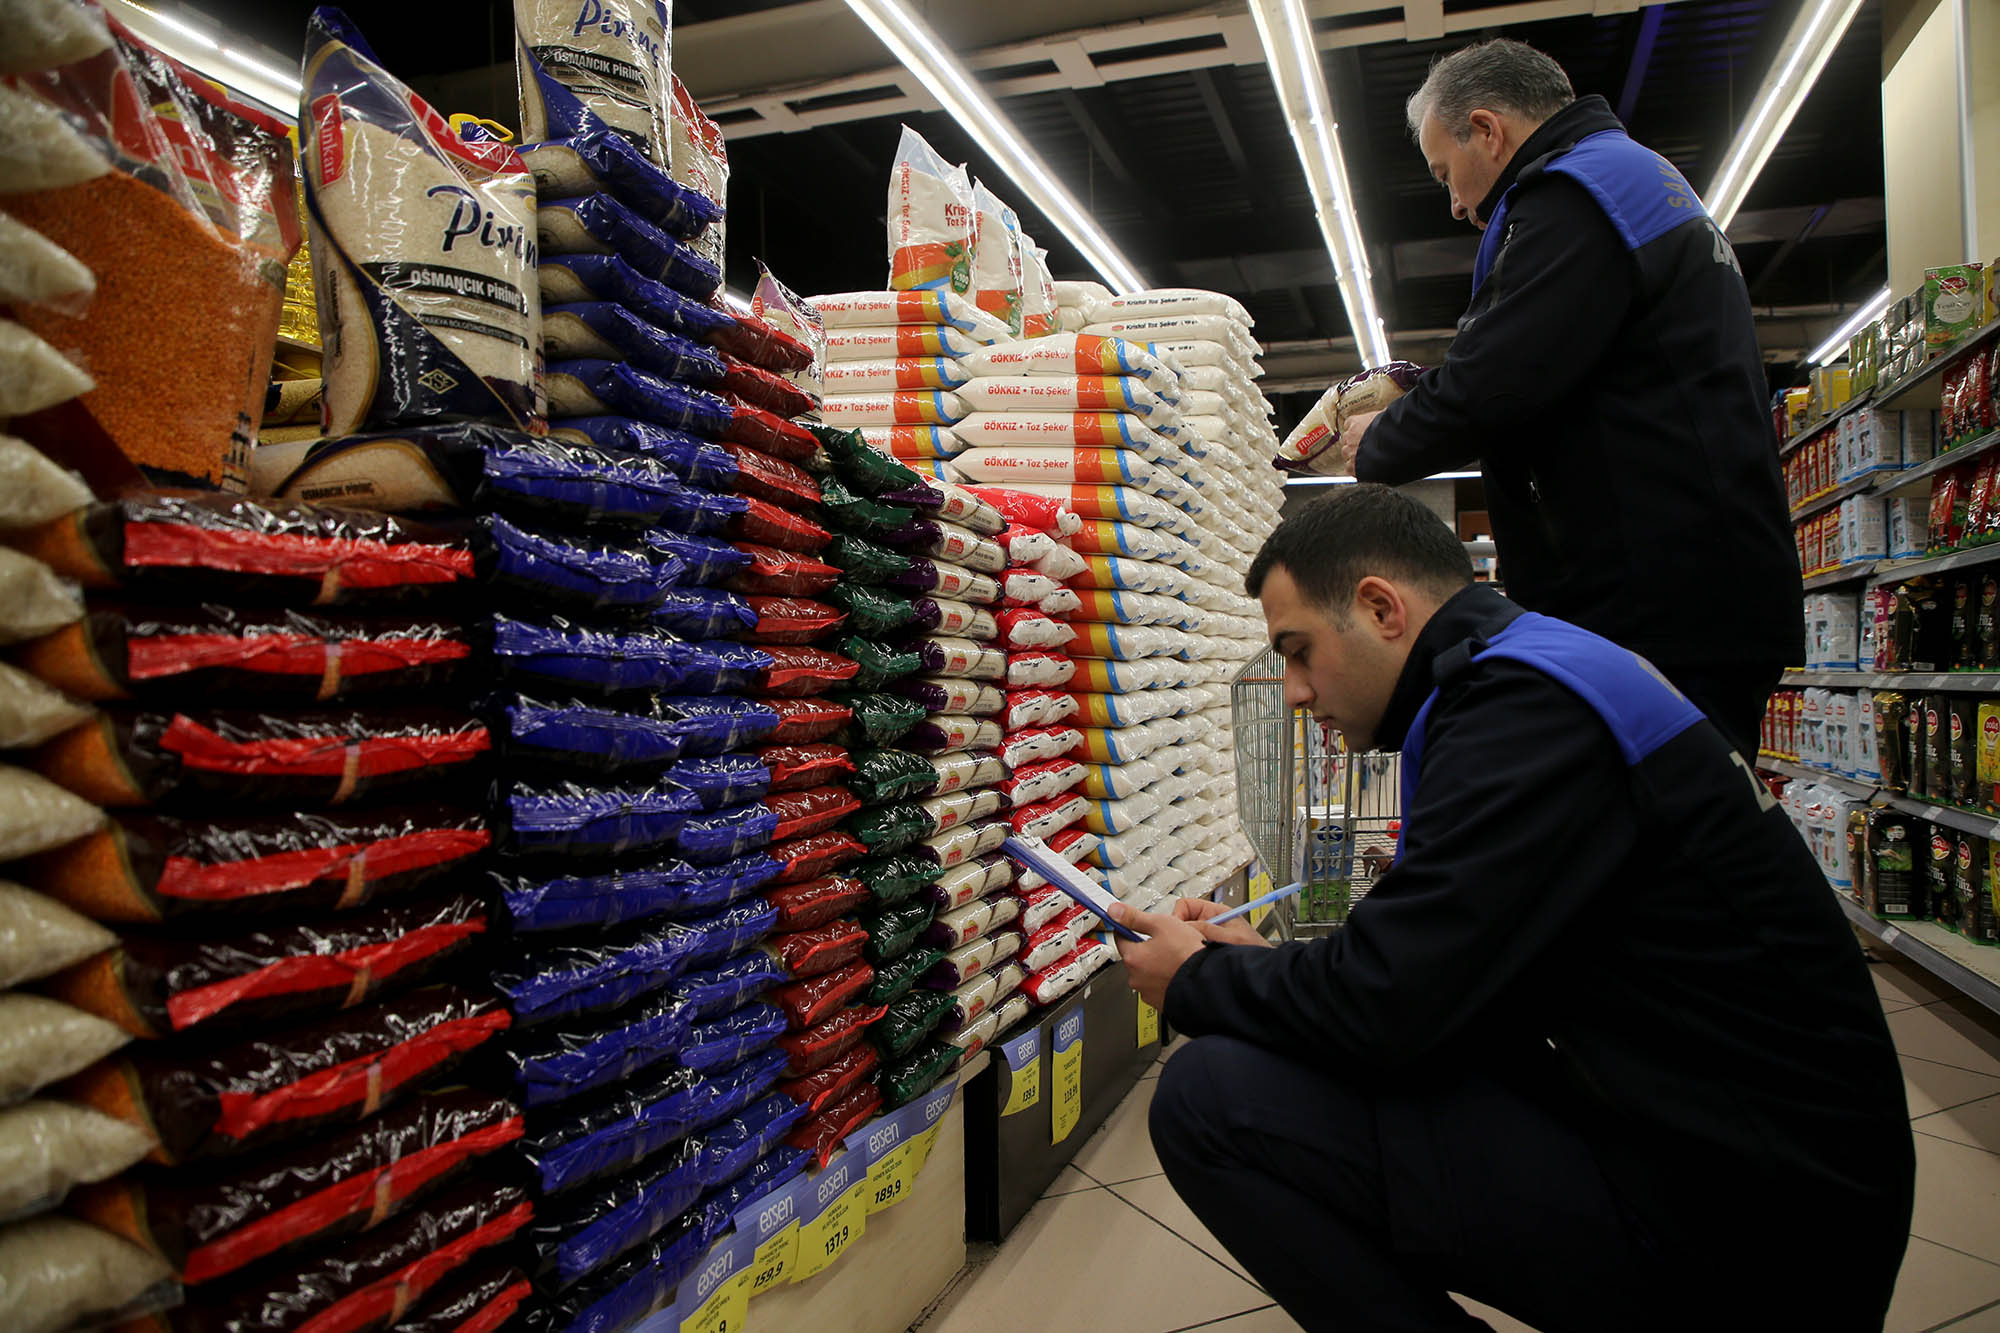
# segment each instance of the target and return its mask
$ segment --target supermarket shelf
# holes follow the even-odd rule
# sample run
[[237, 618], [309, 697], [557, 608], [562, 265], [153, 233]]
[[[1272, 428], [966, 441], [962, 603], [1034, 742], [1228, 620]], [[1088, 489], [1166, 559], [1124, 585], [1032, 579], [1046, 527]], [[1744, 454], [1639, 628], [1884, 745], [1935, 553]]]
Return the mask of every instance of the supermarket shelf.
[[2000, 837], [2000, 818], [1978, 812], [1937, 805], [1926, 800], [1890, 792], [1866, 782], [1813, 769], [1797, 763], [1759, 756], [1758, 767], [1783, 776], [1830, 786], [1847, 794], [1853, 799], [1868, 802], [1881, 808], [1891, 808], [1932, 823], [1989, 838]]
[[1849, 498], [1869, 492], [1874, 488], [1877, 479], [1874, 474], [1867, 474], [1841, 485], [1819, 497], [1805, 502], [1791, 511], [1791, 519], [1796, 522], [1813, 516]]
[[1873, 474], [1875, 479], [1873, 492], [1885, 498], [1914, 489], [1918, 483], [1927, 483], [1936, 474], [2000, 447], [2000, 431], [1994, 431], [1965, 444], [1940, 453], [1928, 462], [1900, 471]]
[[1944, 371], [1957, 363], [2000, 329], [2000, 320], [1995, 320], [1974, 331], [1948, 352], [1931, 359], [1925, 366], [1891, 385], [1877, 389], [1871, 397], [1880, 407], [1890, 411], [1934, 409], [1942, 404], [1942, 386], [1938, 381]]
[[1845, 566], [1806, 578], [1803, 583], [1804, 589], [1808, 591], [1866, 579], [1877, 568], [1878, 561], [1865, 561]]
[[1939, 556], [1896, 561], [1878, 561], [1870, 580], [1877, 583], [1916, 575], [1947, 572], [1972, 566], [2000, 562], [2000, 543], [1971, 548]]
[[1807, 426], [1784, 443], [1780, 451], [1780, 458], [1786, 457], [1801, 445], [1837, 422], [1843, 417], [1872, 403], [1872, 397], [1865, 395], [1851, 400]]
[[1937, 924], [1920, 921], [1885, 922], [1865, 910], [1850, 894], [1835, 889], [1836, 900], [1853, 925], [1990, 1010], [2000, 1013], [2000, 948], [1973, 943]]
[[1888, 673], [1853, 671], [1798, 670], [1784, 672], [1780, 687], [1864, 688], [1927, 691], [2000, 692], [2000, 672]]

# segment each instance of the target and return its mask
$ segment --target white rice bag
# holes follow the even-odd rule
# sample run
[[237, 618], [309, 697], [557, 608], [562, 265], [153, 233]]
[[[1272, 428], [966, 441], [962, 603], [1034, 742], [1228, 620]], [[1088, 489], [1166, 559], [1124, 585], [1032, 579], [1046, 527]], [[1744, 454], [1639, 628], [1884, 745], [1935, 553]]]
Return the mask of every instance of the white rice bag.
[[138, 1126], [78, 1104], [48, 1099], [33, 1099], [0, 1112], [0, 1222], [11, 1221], [58, 1205], [74, 1186], [106, 1179], [139, 1162], [154, 1147], [154, 1139]]
[[0, 305], [43, 305], [75, 318], [82, 315], [95, 291], [97, 282], [89, 269], [66, 250], [39, 232], [6, 214], [0, 212]]
[[73, 1218], [52, 1216], [31, 1219], [0, 1229], [0, 1309], [5, 1309], [7, 1333], [56, 1333], [79, 1326], [93, 1327], [173, 1303], [173, 1272], [166, 1260], [112, 1233]]
[[10, 1105], [54, 1082], [77, 1072], [130, 1042], [130, 1033], [102, 1018], [44, 996], [20, 992], [0, 993], [0, 1105]]
[[49, 897], [7, 881], [0, 881], [0, 988], [11, 988], [50, 974], [117, 944], [117, 937], [109, 930]]
[[89, 393], [95, 386], [94, 380], [42, 338], [15, 321], [0, 319], [0, 418], [27, 415]]

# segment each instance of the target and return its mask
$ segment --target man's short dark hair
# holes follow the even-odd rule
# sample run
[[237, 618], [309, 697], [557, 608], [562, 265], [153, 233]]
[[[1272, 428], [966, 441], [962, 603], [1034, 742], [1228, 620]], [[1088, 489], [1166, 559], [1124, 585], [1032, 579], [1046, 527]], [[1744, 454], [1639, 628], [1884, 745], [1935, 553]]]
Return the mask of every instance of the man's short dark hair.
[[1306, 601], [1331, 613], [1338, 624], [1345, 624], [1357, 584], [1370, 574], [1412, 584], [1443, 600], [1474, 581], [1471, 561], [1463, 545], [1448, 526], [1426, 506], [1392, 488], [1375, 484], [1337, 485], [1282, 522], [1264, 542], [1244, 579], [1249, 596], [1257, 597], [1271, 569], [1284, 567]]
[[1409, 132], [1416, 139], [1427, 115], [1434, 115], [1459, 143], [1465, 143], [1471, 134], [1470, 113], [1478, 109], [1515, 114], [1542, 123], [1576, 99], [1568, 75], [1554, 59], [1537, 49], [1513, 39], [1497, 38], [1462, 48], [1435, 60], [1423, 85], [1408, 99], [1406, 110]]

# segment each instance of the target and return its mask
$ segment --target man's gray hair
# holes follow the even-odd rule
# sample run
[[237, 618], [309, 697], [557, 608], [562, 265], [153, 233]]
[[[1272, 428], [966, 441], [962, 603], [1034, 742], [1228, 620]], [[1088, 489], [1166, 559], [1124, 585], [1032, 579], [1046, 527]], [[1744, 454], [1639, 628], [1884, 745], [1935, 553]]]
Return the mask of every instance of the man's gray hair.
[[1460, 144], [1470, 137], [1469, 115], [1476, 109], [1515, 114], [1541, 123], [1576, 100], [1570, 80], [1560, 65], [1547, 54], [1516, 40], [1499, 38], [1465, 47], [1435, 60], [1423, 85], [1408, 100], [1406, 111], [1410, 133], [1416, 138], [1426, 117], [1433, 114]]

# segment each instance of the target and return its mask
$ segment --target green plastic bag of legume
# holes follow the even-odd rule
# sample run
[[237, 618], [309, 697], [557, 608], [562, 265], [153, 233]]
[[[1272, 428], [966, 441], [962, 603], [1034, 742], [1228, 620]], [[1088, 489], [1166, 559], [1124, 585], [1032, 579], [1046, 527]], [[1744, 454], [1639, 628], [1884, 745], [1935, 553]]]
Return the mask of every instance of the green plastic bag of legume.
[[872, 495], [901, 490], [920, 484], [924, 477], [900, 462], [869, 447], [859, 431], [820, 426], [810, 428], [819, 441], [835, 472], [848, 487], [861, 494]]
[[879, 637], [912, 624], [915, 618], [913, 599], [883, 589], [871, 587], [844, 577], [825, 592], [825, 599], [848, 613], [848, 627], [851, 632], [872, 637]]
[[886, 503], [855, 494], [835, 476], [822, 481], [821, 513], [831, 525], [851, 533], [875, 534], [889, 532], [903, 527], [916, 517], [916, 511], [910, 507]]
[[868, 847], [871, 853], [882, 855], [901, 851], [934, 832], [934, 822], [924, 810], [914, 804], [897, 803], [866, 808], [849, 818], [844, 829]]
[[847, 575], [847, 581], [865, 584], [880, 584], [909, 573], [913, 564], [912, 557], [897, 552], [864, 537], [841, 533], [835, 535], [821, 553], [825, 560], [839, 568]]
[[890, 1005], [888, 1013], [869, 1029], [869, 1037], [885, 1057], [893, 1059], [907, 1055], [928, 1037], [952, 1008], [955, 1000], [950, 992], [917, 990]]
[[909, 1104], [930, 1091], [952, 1066], [960, 1051], [948, 1042], [933, 1041], [914, 1054], [899, 1062], [879, 1075], [877, 1081], [884, 1095], [885, 1106], [892, 1108]]
[[855, 863], [845, 871], [867, 885], [880, 905], [900, 903], [936, 881], [944, 869], [928, 857], [912, 856], [900, 853], [873, 856]]
[[[907, 953], [935, 917], [935, 906], [925, 898], [864, 914], [860, 921], [870, 936], [863, 953], [871, 963], [879, 964]], [[936, 992], [945, 996], [948, 1002], [952, 999], [950, 992]]]
[[873, 749], [856, 752], [851, 755], [855, 771], [844, 780], [850, 790], [865, 803], [872, 805], [902, 799], [927, 796], [935, 789], [937, 769], [932, 761], [914, 752], [892, 749]]
[[921, 657], [913, 651], [901, 651], [857, 634], [850, 634], [836, 644], [835, 649], [857, 662], [861, 666], [852, 682], [858, 690], [877, 690], [894, 681], [917, 671], [921, 665]]
[[863, 745], [890, 746], [929, 715], [923, 705], [899, 695], [879, 692], [842, 692], [832, 696], [834, 701], [852, 709], [852, 718], [836, 735], [837, 742], [851, 747]]
[[926, 973], [945, 957], [944, 951], [929, 946], [912, 950], [875, 969], [875, 979], [864, 995], [864, 1002], [871, 1006], [889, 1004], [911, 992]]

